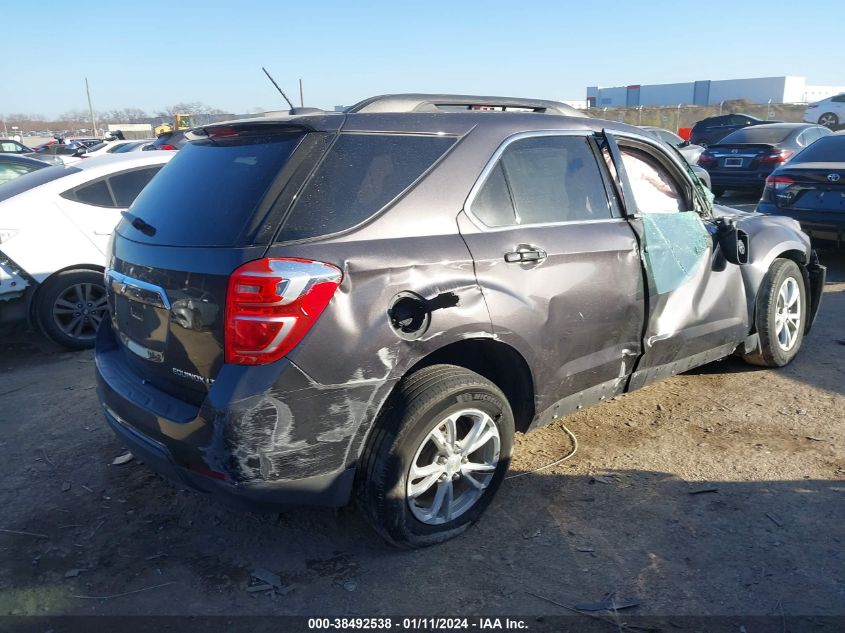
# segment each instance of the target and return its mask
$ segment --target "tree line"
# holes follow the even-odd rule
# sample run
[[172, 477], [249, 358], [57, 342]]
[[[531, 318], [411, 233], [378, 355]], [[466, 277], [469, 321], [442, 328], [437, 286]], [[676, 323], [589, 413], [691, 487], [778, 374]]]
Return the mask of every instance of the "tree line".
[[[212, 116], [230, 114], [218, 108], [211, 107], [201, 102], [181, 102], [150, 112], [140, 108], [127, 108], [99, 111], [95, 110], [98, 126], [114, 123], [149, 123], [171, 121], [176, 113]], [[65, 112], [56, 118], [50, 118], [38, 113], [11, 113], [1, 116], [7, 127], [15, 126], [25, 131], [43, 129], [67, 129], [79, 127], [90, 127], [91, 121], [89, 110], [73, 109]], [[261, 109], [252, 109], [257, 112]]]

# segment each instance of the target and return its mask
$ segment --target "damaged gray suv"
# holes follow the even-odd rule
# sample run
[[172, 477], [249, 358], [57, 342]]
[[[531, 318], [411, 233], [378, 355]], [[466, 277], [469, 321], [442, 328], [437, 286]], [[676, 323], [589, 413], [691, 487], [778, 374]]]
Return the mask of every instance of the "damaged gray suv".
[[465, 530], [488, 506], [509, 467], [514, 437], [580, 408], [735, 353], [757, 365], [783, 367], [795, 356], [818, 311], [825, 272], [796, 221], [717, 207], [679, 154], [638, 128], [584, 117], [563, 104], [532, 100], [441, 95], [397, 95], [369, 99], [341, 113], [291, 111], [291, 115], [214, 124], [192, 130], [188, 143], [139, 196], [115, 231], [105, 275], [112, 316], [98, 330], [96, 356], [99, 395], [109, 426], [145, 464], [176, 482], [256, 508], [295, 504], [346, 505], [354, 500], [378, 532], [395, 544], [416, 548], [445, 540]]

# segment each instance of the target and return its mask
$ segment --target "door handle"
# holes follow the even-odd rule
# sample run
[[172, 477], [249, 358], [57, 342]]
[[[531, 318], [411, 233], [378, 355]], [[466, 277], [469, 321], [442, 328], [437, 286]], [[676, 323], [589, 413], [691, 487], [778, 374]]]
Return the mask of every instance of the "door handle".
[[537, 262], [544, 260], [547, 256], [547, 253], [543, 250], [534, 246], [520, 245], [514, 251], [505, 253], [504, 258], [507, 263], [514, 263]]

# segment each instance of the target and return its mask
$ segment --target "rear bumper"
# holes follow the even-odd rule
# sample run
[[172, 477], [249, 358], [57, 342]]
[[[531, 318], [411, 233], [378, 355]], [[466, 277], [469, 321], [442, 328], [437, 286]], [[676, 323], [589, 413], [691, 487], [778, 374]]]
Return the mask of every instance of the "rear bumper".
[[355, 468], [349, 468], [339, 472], [286, 481], [241, 483], [220, 480], [205, 474], [193, 471], [178, 465], [170, 451], [163, 445], [142, 434], [109, 408], [104, 407], [104, 415], [110, 427], [132, 454], [151, 469], [177, 485], [216, 496], [230, 505], [248, 510], [263, 509], [271, 510], [292, 505], [315, 505], [339, 507], [348, 503], [355, 474]]
[[761, 202], [757, 208], [758, 212], [770, 215], [780, 215], [792, 218], [800, 223], [802, 230], [814, 239], [827, 240], [836, 242], [840, 245], [845, 245], [845, 213], [838, 211], [821, 211], [784, 209], [770, 202]]
[[770, 175], [772, 170], [747, 172], [743, 173], [739, 172], [732, 172], [721, 170], [708, 170], [713, 187], [721, 187], [729, 189], [744, 190], [762, 190], [765, 184], [766, 178]]
[[97, 392], [108, 424], [124, 444], [150, 468], [180, 485], [212, 494], [243, 508], [270, 509], [293, 505], [318, 505], [338, 507], [348, 503], [355, 474], [354, 465], [346, 462], [354, 432], [336, 428], [327, 438], [326, 426], [338, 422], [323, 409], [333, 405], [331, 391], [310, 385], [307, 377], [287, 360], [265, 367], [230, 367], [230, 376], [222, 370], [203, 405], [198, 408], [174, 397], [141, 380], [125, 363], [122, 350], [116, 343], [110, 323], [104, 322], [98, 332], [96, 347]]

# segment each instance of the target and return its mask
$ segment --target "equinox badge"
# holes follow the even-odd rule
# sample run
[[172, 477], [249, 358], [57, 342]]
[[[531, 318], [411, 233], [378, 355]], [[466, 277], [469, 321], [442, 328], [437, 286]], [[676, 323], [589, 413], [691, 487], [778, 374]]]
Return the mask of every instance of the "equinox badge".
[[192, 381], [210, 386], [213, 384], [214, 380], [202, 376], [194, 373], [189, 372], [173, 367], [171, 372], [175, 375]]

